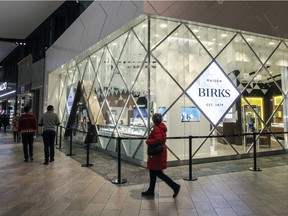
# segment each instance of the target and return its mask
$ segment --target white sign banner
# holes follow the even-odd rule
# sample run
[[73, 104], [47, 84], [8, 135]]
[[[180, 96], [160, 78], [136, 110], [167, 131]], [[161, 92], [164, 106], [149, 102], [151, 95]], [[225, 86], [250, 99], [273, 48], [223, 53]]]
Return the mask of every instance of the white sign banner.
[[70, 87], [70, 88], [68, 97], [66, 105], [67, 109], [67, 113], [70, 114], [72, 107], [74, 99], [73, 86]]
[[207, 118], [215, 125], [217, 124], [226, 112], [235, 101], [240, 94], [236, 87], [232, 83], [230, 80], [218, 66], [214, 61], [199, 77], [192, 85], [187, 91], [188, 95], [191, 97], [194, 102]]

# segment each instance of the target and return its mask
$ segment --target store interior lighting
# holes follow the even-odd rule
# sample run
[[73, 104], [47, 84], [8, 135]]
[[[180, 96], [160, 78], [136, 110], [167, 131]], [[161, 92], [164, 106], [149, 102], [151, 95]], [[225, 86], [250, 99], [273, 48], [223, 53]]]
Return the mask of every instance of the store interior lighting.
[[17, 46], [23, 46], [27, 45], [27, 43], [25, 39], [8, 38], [0, 38], [0, 41], [11, 43], [13, 43]]

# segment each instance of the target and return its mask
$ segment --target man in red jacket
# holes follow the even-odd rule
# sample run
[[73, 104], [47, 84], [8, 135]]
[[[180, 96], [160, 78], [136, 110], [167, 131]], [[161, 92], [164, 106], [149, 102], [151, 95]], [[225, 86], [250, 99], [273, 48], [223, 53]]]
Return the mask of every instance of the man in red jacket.
[[25, 106], [24, 109], [24, 114], [21, 115], [19, 119], [19, 131], [21, 131], [22, 137], [23, 148], [24, 156], [24, 162], [28, 162], [28, 158], [30, 158], [30, 161], [33, 161], [33, 145], [34, 137], [37, 127], [37, 123], [36, 116], [30, 112], [31, 108], [29, 106]]

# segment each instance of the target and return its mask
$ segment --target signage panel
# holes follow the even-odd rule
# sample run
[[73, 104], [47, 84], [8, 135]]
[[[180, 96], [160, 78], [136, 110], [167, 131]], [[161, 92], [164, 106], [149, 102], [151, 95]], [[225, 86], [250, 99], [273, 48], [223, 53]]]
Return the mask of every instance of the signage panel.
[[66, 105], [68, 115], [69, 114], [70, 114], [72, 107], [74, 99], [73, 86], [70, 87], [70, 88], [68, 97]]
[[224, 115], [227, 111], [233, 104], [240, 94], [238, 90], [226, 75], [219, 67], [214, 61], [198, 78], [192, 85], [188, 88], [187, 93], [202, 112], [210, 121], [213, 125], [217, 125], [220, 120]]
[[0, 84], [0, 91], [8, 90], [7, 89], [7, 82], [3, 82], [5, 83]]

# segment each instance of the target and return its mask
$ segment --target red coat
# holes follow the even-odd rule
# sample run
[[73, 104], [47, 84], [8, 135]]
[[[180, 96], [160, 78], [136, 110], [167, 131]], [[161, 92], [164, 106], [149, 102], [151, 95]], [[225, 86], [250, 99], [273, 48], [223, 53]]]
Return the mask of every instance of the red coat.
[[150, 135], [146, 141], [146, 143], [147, 145], [156, 144], [160, 142], [163, 144], [163, 151], [161, 154], [157, 155], [149, 156], [148, 154], [147, 168], [150, 170], [162, 170], [167, 168], [167, 155], [166, 136], [167, 128], [165, 124], [163, 123], [158, 124], [160, 125], [154, 125], [153, 129], [150, 134]]

